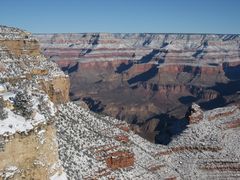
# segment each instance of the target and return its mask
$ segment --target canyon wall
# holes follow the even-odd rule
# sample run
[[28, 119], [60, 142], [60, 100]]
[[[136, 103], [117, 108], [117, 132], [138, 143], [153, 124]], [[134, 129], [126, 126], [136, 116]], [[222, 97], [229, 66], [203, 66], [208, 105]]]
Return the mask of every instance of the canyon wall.
[[[198, 103], [203, 109], [210, 109], [222, 106], [239, 101], [239, 97], [236, 95], [239, 90], [240, 80], [240, 35], [189, 34], [121, 34], [99, 33], [83, 33], [81, 34], [35, 34], [34, 37], [39, 39], [42, 51], [44, 55], [54, 61], [61, 67], [64, 72], [70, 76], [70, 97], [72, 101], [82, 100], [86, 102], [91, 110], [109, 115], [133, 124], [133, 128], [142, 135], [153, 141], [159, 141], [153, 137], [159, 133], [161, 125], [166, 119], [170, 120], [167, 123], [168, 128], [175, 129], [175, 122], [170, 123], [184, 118], [187, 108], [194, 102]], [[185, 127], [186, 123], [180, 123], [181, 128]], [[170, 136], [175, 134], [177, 132], [171, 132]]]
[[69, 101], [69, 79], [58, 67], [55, 63], [47, 61], [40, 53], [40, 47], [38, 41], [29, 37], [30, 33], [19, 29], [4, 26], [0, 26], [0, 179], [34, 179], [38, 180], [57, 179], [65, 176], [58, 153], [58, 146], [56, 133], [56, 129], [54, 124], [57, 111], [54, 104], [63, 103]]

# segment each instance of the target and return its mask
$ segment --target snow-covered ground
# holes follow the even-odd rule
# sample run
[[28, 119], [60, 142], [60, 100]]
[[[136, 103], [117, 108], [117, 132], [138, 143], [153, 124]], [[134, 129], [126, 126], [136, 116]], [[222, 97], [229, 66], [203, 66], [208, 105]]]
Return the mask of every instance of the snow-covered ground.
[[[88, 177], [96, 177], [103, 180], [107, 177], [114, 177], [117, 179], [163, 179], [169, 177], [177, 177], [177, 179], [199, 179], [211, 177], [218, 177], [220, 173], [225, 173], [223, 177], [240, 177], [239, 171], [229, 173], [226, 175], [226, 170], [219, 172], [212, 171], [212, 173], [206, 170], [200, 168], [205, 164], [212, 161], [225, 161], [226, 159], [231, 162], [240, 162], [240, 153], [239, 128], [222, 131], [220, 125], [226, 122], [231, 122], [237, 120], [240, 116], [240, 112], [239, 108], [235, 106], [208, 111], [204, 113], [204, 118], [197, 124], [191, 124], [181, 135], [177, 137], [167, 146], [153, 144], [130, 131], [126, 132], [119, 128], [119, 124], [124, 123], [108, 116], [98, 115], [77, 106], [72, 103], [59, 106], [59, 112], [56, 124], [58, 137], [60, 159], [64, 162], [63, 165], [68, 176], [74, 179]], [[133, 152], [135, 161], [134, 166], [113, 170], [106, 165], [105, 159], [109, 153], [118, 151], [122, 149]], [[222, 116], [213, 121], [209, 121], [210, 116], [215, 114], [215, 111], [222, 112], [234, 112], [230, 115]], [[129, 143], [121, 143], [114, 138], [118, 135], [126, 135], [129, 139]], [[106, 175], [102, 176], [100, 172], [104, 171]], [[104, 152], [97, 152], [103, 148]]]

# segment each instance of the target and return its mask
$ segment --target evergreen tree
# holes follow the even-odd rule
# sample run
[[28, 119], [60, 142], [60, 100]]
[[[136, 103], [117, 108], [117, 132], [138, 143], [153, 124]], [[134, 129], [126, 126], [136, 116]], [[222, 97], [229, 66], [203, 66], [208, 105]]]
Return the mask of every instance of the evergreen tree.
[[31, 94], [26, 91], [21, 91], [17, 93], [15, 99], [15, 104], [14, 104], [16, 111], [20, 113], [21, 115], [26, 117], [29, 118], [32, 116], [33, 111], [32, 107], [33, 105], [32, 101], [32, 97]]

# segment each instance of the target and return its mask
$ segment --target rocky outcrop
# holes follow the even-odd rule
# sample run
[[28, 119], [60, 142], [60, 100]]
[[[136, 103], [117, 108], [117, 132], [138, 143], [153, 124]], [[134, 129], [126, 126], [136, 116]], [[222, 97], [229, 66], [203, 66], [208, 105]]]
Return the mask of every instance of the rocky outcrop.
[[69, 100], [69, 91], [70, 83], [68, 77], [57, 77], [45, 82], [44, 80], [40, 81], [40, 84], [42, 88], [49, 96], [52, 101], [57, 104], [64, 103], [68, 102]]
[[106, 162], [108, 167], [114, 170], [117, 169], [125, 168], [130, 167], [134, 165], [134, 154], [128, 152], [124, 152], [118, 151], [120, 152], [115, 152], [110, 154], [108, 158], [107, 156]]
[[24, 56], [22, 55], [39, 56], [40, 54], [39, 44], [36, 40], [32, 39], [27, 39], [5, 40], [1, 40], [0, 38], [0, 46], [4, 49], [1, 51], [5, 51], [10, 54], [17, 57]]
[[68, 101], [68, 93], [69, 82], [68, 77], [62, 73], [55, 63], [49, 62], [40, 54], [38, 41], [28, 37], [30, 34], [20, 29], [0, 26], [0, 67], [0, 84], [1, 88], [0, 97], [0, 107], [1, 111], [0, 126], [0, 179], [50, 179], [59, 178], [66, 179], [58, 154], [58, 148], [56, 130], [54, 124], [56, 113], [56, 108], [52, 101], [59, 103], [63, 103]]
[[[71, 101], [85, 100], [92, 111], [104, 113], [133, 124], [140, 134], [153, 141], [160, 130], [156, 122], [151, 123], [147, 120], [155, 116], [160, 116], [164, 114], [180, 119], [184, 118], [188, 108], [194, 102], [198, 103], [202, 108], [207, 110], [239, 101], [239, 99], [235, 97], [239, 89], [240, 73], [239, 66], [240, 62], [239, 55], [239, 35], [189, 34], [125, 34], [91, 33], [84, 33], [82, 34], [37, 34], [33, 36], [40, 40], [42, 52], [61, 67], [64, 72], [69, 74], [70, 78], [70, 97]], [[157, 119], [160, 124], [161, 119]], [[151, 127], [148, 131], [146, 127]]]
[[[32, 81], [36, 80], [41, 86], [40, 88], [46, 92], [50, 97], [53, 102], [60, 103], [64, 103], [68, 102], [69, 98], [69, 81], [68, 76], [64, 75], [58, 68], [55, 64], [51, 62], [47, 62], [45, 58], [41, 55], [38, 41], [29, 37], [30, 34], [24, 31], [17, 29], [15, 33], [11, 33], [11, 30], [7, 30], [7, 27], [2, 27], [2, 32], [0, 32], [0, 54], [2, 59], [0, 63], [2, 76], [2, 81], [14, 83], [19, 83], [17, 82], [27, 80]], [[8, 58], [12, 59], [12, 62], [6, 59]], [[14, 29], [13, 27], [8, 29]], [[17, 68], [13, 68], [14, 65]]]
[[203, 120], [203, 112], [200, 107], [200, 106], [194, 103], [193, 103], [191, 107], [189, 109], [186, 115], [186, 116], [188, 119], [191, 125], [193, 123], [197, 123], [202, 120]]

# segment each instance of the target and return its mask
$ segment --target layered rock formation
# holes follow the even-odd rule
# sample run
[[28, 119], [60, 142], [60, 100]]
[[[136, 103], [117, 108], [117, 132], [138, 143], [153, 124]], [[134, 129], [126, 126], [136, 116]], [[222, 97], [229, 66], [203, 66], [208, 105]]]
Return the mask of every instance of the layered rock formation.
[[2, 26], [1, 29], [2, 30], [0, 38], [0, 52], [1, 57], [0, 68], [2, 76], [2, 80], [7, 82], [16, 83], [22, 80], [27, 80], [32, 81], [36, 80], [41, 87], [51, 98], [52, 102], [67, 102], [69, 99], [69, 83], [68, 76], [64, 75], [58, 68], [56, 64], [48, 61], [42, 56], [40, 52], [39, 43], [34, 39], [28, 37], [29, 33], [19, 30], [19, 36], [17, 32], [12, 33], [10, 28]]
[[59, 69], [55, 63], [49, 62], [40, 54], [39, 45], [37, 41], [29, 37], [30, 34], [20, 29], [0, 26], [0, 90], [0, 171], [0, 179], [37, 179], [41, 180], [46, 179], [57, 179], [66, 177], [60, 162], [58, 154], [58, 146], [57, 142], [56, 129], [54, 125], [55, 118], [57, 111], [52, 101], [58, 103], [62, 103], [68, 101], [69, 86], [68, 77]]
[[[178, 120], [184, 118], [185, 113], [192, 102], [196, 102], [204, 109], [210, 109], [226, 105], [230, 103], [239, 102], [239, 96], [235, 94], [239, 91], [240, 79], [240, 50], [239, 35], [220, 35], [188, 34], [127, 34], [87, 33], [85, 34], [38, 34], [33, 36], [40, 40], [42, 51], [44, 55], [55, 61], [62, 69], [65, 73], [69, 74], [71, 83], [70, 93], [72, 101], [83, 100], [89, 105], [90, 109], [96, 112], [101, 112], [134, 124], [132, 128], [143, 136], [154, 142], [161, 143], [167, 143], [155, 138], [165, 125], [169, 129], [185, 129], [186, 122], [179, 123]], [[179, 133], [180, 130], [172, 130], [165, 135], [167, 139]]]

